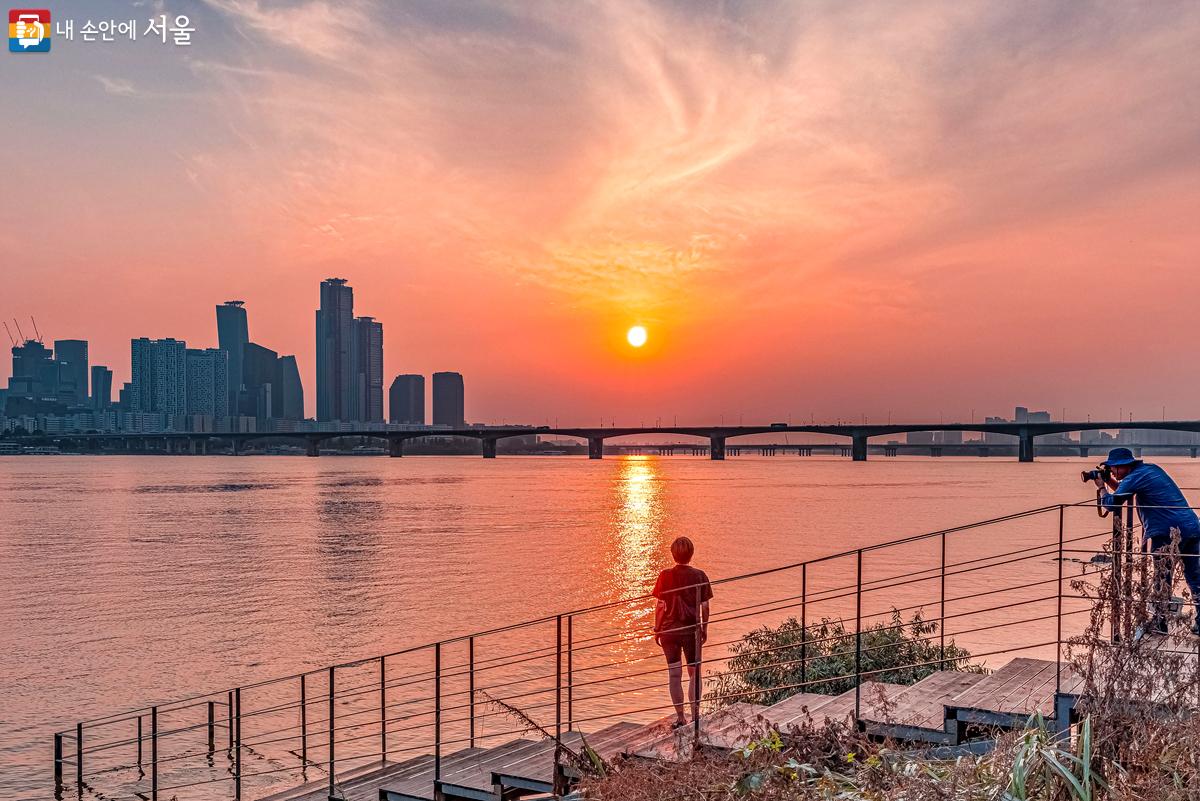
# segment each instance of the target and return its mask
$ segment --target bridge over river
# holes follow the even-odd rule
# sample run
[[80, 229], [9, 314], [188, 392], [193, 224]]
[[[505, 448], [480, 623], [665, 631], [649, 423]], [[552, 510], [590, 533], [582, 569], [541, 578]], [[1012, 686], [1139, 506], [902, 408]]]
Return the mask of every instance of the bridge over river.
[[[602, 459], [606, 443], [624, 438], [663, 435], [692, 437], [707, 443], [699, 445], [713, 460], [723, 460], [730, 448], [756, 448], [797, 449], [847, 448], [853, 461], [865, 461], [871, 448], [890, 456], [916, 447], [933, 455], [957, 453], [981, 453], [980, 449], [1012, 449], [1012, 445], [985, 443], [918, 445], [893, 443], [868, 445], [871, 438], [920, 432], [954, 431], [1015, 436], [1018, 461], [1031, 462], [1035, 456], [1035, 437], [1098, 430], [1161, 430], [1200, 433], [1200, 421], [1128, 421], [944, 423], [912, 423], [809, 425], [772, 424], [767, 425], [612, 427], [497, 426], [435, 429], [244, 432], [189, 432], [19, 435], [7, 438], [28, 445], [54, 445], [76, 449], [158, 450], [173, 453], [207, 453], [215, 450], [239, 454], [251, 443], [303, 443], [309, 456], [320, 456], [321, 444], [344, 438], [372, 439], [385, 443], [390, 456], [402, 457], [406, 441], [422, 439], [455, 437], [480, 440], [484, 458], [495, 458], [499, 440], [535, 435], [575, 438], [586, 441], [590, 459]], [[842, 437], [849, 441], [843, 445], [727, 445], [729, 440], [758, 435], [777, 435], [795, 433]], [[1057, 453], [1069, 448], [1086, 457], [1090, 449], [1101, 449], [1099, 445], [1066, 445], [1060, 442], [1050, 445]], [[661, 446], [627, 445], [644, 449], [667, 447], [686, 449], [687, 445]], [[1195, 456], [1195, 448], [1184, 446]]]

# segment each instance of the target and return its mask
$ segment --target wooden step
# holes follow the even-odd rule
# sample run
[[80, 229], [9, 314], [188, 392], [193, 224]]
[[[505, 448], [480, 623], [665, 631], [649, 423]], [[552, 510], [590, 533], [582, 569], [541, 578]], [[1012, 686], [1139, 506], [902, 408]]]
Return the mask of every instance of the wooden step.
[[[372, 801], [378, 797], [377, 788], [381, 783], [420, 769], [427, 764], [432, 765], [433, 755], [423, 754], [406, 760], [397, 762], [377, 760], [350, 770], [338, 772], [336, 786], [346, 797], [347, 801], [355, 800]], [[327, 801], [329, 794], [327, 776], [294, 788], [263, 797], [258, 801]], [[451, 756], [458, 756], [477, 752], [481, 749], [464, 749]], [[312, 773], [322, 773], [321, 768], [309, 768]]]
[[798, 725], [808, 717], [815, 716], [824, 705], [834, 700], [835, 696], [808, 692], [799, 692], [770, 706], [763, 710], [762, 715], [770, 724], [781, 732], [786, 732], [792, 725]]
[[[999, 669], [946, 701], [947, 716], [961, 722], [1010, 728], [1023, 727], [1033, 715], [1040, 713], [1045, 718], [1055, 718], [1056, 672], [1059, 668], [1054, 661], [1026, 658], [1015, 658]], [[1070, 668], [1064, 664], [1061, 668], [1063, 689], [1072, 691], [1078, 682]]]
[[[377, 784], [379, 801], [433, 801], [435, 793], [435, 766], [431, 757], [424, 766], [405, 774], [392, 777], [389, 781]], [[490, 749], [475, 749], [473, 753], [443, 758], [441, 768], [442, 779], [483, 769], [487, 765], [486, 772], [490, 783], [491, 763], [509, 758], [524, 749], [539, 745], [536, 740], [518, 739]]]
[[891, 699], [891, 706], [882, 714], [864, 715], [865, 732], [873, 735], [903, 740], [941, 744], [956, 744], [959, 740], [959, 724], [952, 718], [947, 718], [946, 703], [986, 678], [986, 674], [961, 671], [938, 671], [911, 685]]
[[[766, 707], [740, 702], [719, 709], [701, 718], [700, 746], [727, 749], [743, 744], [765, 728], [767, 722], [759, 720], [759, 715]], [[690, 758], [695, 742], [693, 727], [689, 725], [673, 730], [668, 725], [665, 732], [640, 744], [634, 749], [626, 752], [639, 757], [670, 761], [678, 761]]]
[[[533, 793], [552, 793], [556, 791], [555, 770], [561, 770], [561, 765], [555, 765], [557, 744], [552, 740], [544, 740], [537, 748], [492, 768], [490, 777], [492, 785], [501, 797], [506, 798]], [[564, 746], [578, 754], [583, 740], [579, 732], [566, 732], [561, 738]], [[569, 757], [562, 755], [559, 760], [569, 762]], [[448, 791], [447, 796], [451, 798], [457, 797]], [[443, 781], [442, 787], [449, 786]]]

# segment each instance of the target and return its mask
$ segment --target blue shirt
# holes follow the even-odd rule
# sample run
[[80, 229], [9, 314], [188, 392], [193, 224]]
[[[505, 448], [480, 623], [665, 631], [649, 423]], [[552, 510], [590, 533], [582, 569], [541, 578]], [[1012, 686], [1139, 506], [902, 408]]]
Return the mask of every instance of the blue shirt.
[[1144, 537], [1164, 536], [1169, 535], [1172, 528], [1179, 528], [1181, 539], [1200, 537], [1200, 521], [1194, 511], [1188, 508], [1189, 504], [1177, 485], [1164, 470], [1156, 465], [1144, 463], [1136, 466], [1118, 485], [1113, 493], [1102, 491], [1102, 504], [1111, 510], [1135, 497]]

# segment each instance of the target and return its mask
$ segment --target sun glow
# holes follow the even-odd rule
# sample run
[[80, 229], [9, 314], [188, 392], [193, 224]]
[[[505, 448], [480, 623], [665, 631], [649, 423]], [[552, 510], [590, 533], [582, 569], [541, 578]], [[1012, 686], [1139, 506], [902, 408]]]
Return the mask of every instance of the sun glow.
[[630, 328], [627, 333], [627, 340], [630, 345], [636, 348], [639, 348], [646, 344], [648, 336], [646, 328], [640, 325], [637, 325]]

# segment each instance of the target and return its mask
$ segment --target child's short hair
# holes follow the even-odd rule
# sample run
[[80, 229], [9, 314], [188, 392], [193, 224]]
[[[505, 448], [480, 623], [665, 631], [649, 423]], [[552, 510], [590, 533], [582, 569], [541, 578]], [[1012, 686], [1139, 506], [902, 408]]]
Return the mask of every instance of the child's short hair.
[[671, 545], [671, 553], [676, 563], [686, 565], [690, 562], [694, 554], [694, 546], [691, 540], [686, 537], [682, 536], [675, 539]]

